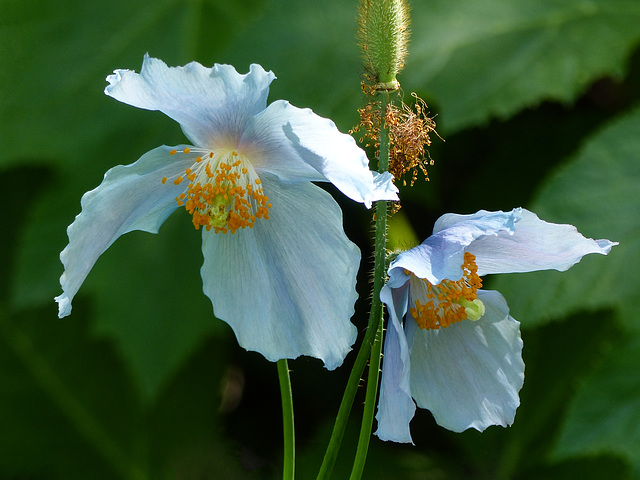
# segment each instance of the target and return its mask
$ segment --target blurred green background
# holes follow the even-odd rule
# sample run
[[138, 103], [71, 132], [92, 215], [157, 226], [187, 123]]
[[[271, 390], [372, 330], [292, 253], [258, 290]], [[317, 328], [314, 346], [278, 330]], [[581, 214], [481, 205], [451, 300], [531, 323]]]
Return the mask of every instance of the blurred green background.
[[[269, 100], [283, 98], [335, 120], [342, 132], [356, 125], [363, 100], [359, 84], [363, 73], [355, 40], [356, 0], [140, 0], [86, 1], [0, 0], [0, 186], [3, 196], [0, 253], [0, 479], [278, 479], [281, 463], [280, 403], [275, 365], [238, 347], [229, 326], [213, 317], [210, 302], [202, 293], [200, 239], [184, 212], [176, 212], [156, 235], [133, 231], [117, 241], [100, 259], [74, 301], [73, 315], [59, 321], [53, 297], [59, 294], [60, 254], [67, 242], [65, 230], [79, 212], [81, 195], [99, 184], [106, 169], [129, 163], [157, 145], [185, 142], [179, 126], [161, 114], [126, 106], [104, 96], [105, 77], [117, 67], [139, 70], [145, 51], [171, 65], [229, 63], [244, 73], [254, 61], [277, 74]], [[487, 279], [486, 284], [503, 292], [523, 329], [526, 378], [514, 427], [454, 434], [437, 427], [428, 411], [419, 410], [411, 426], [416, 446], [388, 444], [372, 439], [366, 479], [640, 479], [640, 256], [640, 1], [629, 0], [413, 0], [411, 51], [400, 79], [407, 103], [413, 90], [427, 101], [444, 141], [434, 139], [430, 180], [402, 190], [403, 206], [392, 232], [401, 245], [412, 235], [400, 227], [404, 219], [419, 239], [425, 238], [440, 214], [526, 206], [548, 221], [575, 224], [586, 236], [620, 241], [608, 257], [590, 256], [570, 271], [509, 275]], [[342, 368], [328, 373], [317, 360], [301, 358], [291, 362], [298, 441], [298, 479], [315, 478], [353, 357], [351, 353]], [[330, 189], [343, 208], [347, 233], [364, 251], [355, 321], [361, 331], [366, 322], [370, 250], [370, 213]], [[357, 400], [334, 478], [347, 478], [355, 447], [361, 402]]]

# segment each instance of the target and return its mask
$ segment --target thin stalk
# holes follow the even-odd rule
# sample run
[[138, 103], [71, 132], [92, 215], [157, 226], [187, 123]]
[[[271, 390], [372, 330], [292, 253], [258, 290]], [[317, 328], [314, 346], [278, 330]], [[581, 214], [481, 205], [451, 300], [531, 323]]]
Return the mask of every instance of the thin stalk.
[[[367, 389], [359, 439], [355, 458], [351, 473], [350, 480], [358, 480], [362, 477], [369, 447], [379, 383], [379, 376], [382, 351], [383, 323], [383, 307], [380, 298], [380, 292], [386, 280], [386, 254], [387, 220], [388, 213], [387, 208], [387, 202], [378, 202], [376, 206], [376, 225], [374, 281], [371, 316], [375, 315], [376, 335], [371, 349], [367, 385]], [[381, 173], [388, 170], [390, 149], [389, 130], [385, 121], [386, 112], [389, 101], [389, 92], [382, 92], [380, 150], [378, 168]]]
[[287, 359], [282, 359], [277, 361], [278, 374], [280, 386], [282, 405], [283, 425], [284, 447], [283, 480], [293, 480], [295, 476], [295, 436], [294, 417], [292, 393], [288, 364]]
[[350, 477], [350, 480], [360, 480], [364, 471], [371, 435], [377, 397], [379, 382], [379, 376], [382, 353], [383, 323], [382, 318], [378, 324], [378, 328], [375, 340], [371, 350], [367, 383], [367, 389], [362, 421], [356, 454]]
[[326, 480], [330, 478], [341, 444], [343, 438], [347, 423], [362, 375], [367, 363], [374, 338], [376, 330], [368, 326], [363, 341], [351, 371], [338, 412], [332, 433], [324, 458], [316, 480]]
[[[375, 239], [374, 248], [374, 272], [371, 308], [367, 327], [363, 341], [351, 371], [338, 412], [330, 440], [316, 480], [326, 480], [330, 478], [338, 454], [355, 397], [382, 319], [382, 303], [380, 299], [380, 291], [386, 279], [386, 245], [387, 223], [387, 201], [377, 201], [376, 206]], [[378, 169], [381, 173], [388, 170], [389, 160], [389, 137], [384, 118], [390, 95], [386, 92], [382, 92], [381, 116], [383, 116], [381, 134], [380, 153], [378, 161]], [[377, 376], [378, 366], [375, 370]]]

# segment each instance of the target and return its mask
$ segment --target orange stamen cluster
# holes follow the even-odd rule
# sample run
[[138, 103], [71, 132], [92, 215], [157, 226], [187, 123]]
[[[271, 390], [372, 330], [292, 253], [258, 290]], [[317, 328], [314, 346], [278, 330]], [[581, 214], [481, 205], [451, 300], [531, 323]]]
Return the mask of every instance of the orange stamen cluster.
[[[426, 299], [424, 303], [419, 299], [415, 299], [415, 307], [410, 308], [410, 313], [415, 319], [419, 327], [423, 329], [437, 329], [447, 327], [454, 323], [467, 319], [465, 307], [460, 304], [465, 301], [472, 302], [477, 299], [477, 290], [482, 287], [482, 281], [477, 272], [478, 267], [475, 262], [475, 256], [465, 251], [463, 266], [462, 264], [463, 275], [461, 279], [457, 281], [444, 280], [436, 286], [425, 280], [412, 277], [411, 291], [426, 289]], [[415, 280], [421, 284], [414, 284]], [[411, 296], [415, 298], [416, 294]]]
[[[261, 182], [250, 164], [234, 150], [230, 152], [211, 152], [203, 157], [197, 156], [195, 164], [185, 170], [185, 174], [174, 179], [173, 184], [178, 185], [186, 178], [189, 182], [187, 189], [176, 198], [177, 205], [184, 207], [192, 216], [192, 220], [196, 229], [203, 227], [209, 232], [212, 228], [215, 233], [235, 233], [238, 229], [253, 228], [257, 218], [268, 219], [271, 205], [261, 186]], [[189, 153], [190, 149], [185, 149], [182, 153]], [[176, 152], [171, 150], [172, 156]]]

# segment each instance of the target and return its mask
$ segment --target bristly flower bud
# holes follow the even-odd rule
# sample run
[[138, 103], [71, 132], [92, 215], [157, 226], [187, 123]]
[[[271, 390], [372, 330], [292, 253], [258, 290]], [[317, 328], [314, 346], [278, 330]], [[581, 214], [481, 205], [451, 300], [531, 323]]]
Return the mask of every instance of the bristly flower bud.
[[397, 90], [399, 86], [396, 76], [403, 69], [409, 37], [409, 8], [406, 0], [360, 0], [359, 6], [358, 29], [358, 40], [362, 50], [368, 76], [375, 85], [375, 90]]

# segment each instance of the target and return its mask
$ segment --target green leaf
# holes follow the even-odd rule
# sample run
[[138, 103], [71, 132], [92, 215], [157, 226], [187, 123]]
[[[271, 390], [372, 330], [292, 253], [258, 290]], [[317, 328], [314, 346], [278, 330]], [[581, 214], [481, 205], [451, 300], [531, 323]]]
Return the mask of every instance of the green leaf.
[[619, 455], [634, 464], [635, 478], [640, 478], [640, 421], [640, 378], [637, 373], [640, 362], [640, 337], [636, 335], [613, 344], [609, 353], [580, 386], [570, 406], [555, 447], [554, 457], [563, 458], [606, 453]]
[[224, 61], [241, 66], [256, 62], [275, 73], [278, 78], [271, 84], [270, 101], [285, 99], [300, 108], [311, 108], [318, 114], [332, 119], [343, 132], [351, 128], [359, 121], [357, 109], [363, 105], [365, 99], [360, 86], [363, 64], [359, 56], [359, 48], [356, 44], [356, 20], [357, 10], [355, 2], [345, 2], [341, 0], [328, 0], [314, 4], [292, 0], [274, 0], [267, 2], [261, 16], [254, 19], [247, 28], [248, 34], [236, 36], [223, 56]]
[[515, 2], [508, 0], [465, 0], [452, 3], [446, 0], [435, 0], [414, 5], [412, 12], [412, 41], [406, 67], [400, 79], [406, 89], [424, 91], [439, 105], [439, 129], [447, 134], [470, 126], [484, 123], [492, 117], [505, 118], [524, 108], [536, 105], [544, 100], [574, 101], [592, 81], [604, 76], [620, 77], [624, 73], [628, 57], [640, 38], [640, 3], [633, 0], [530, 0]]
[[[200, 267], [202, 263], [201, 244], [201, 232], [195, 231], [186, 212], [179, 211], [164, 224], [158, 235], [141, 232], [132, 232], [122, 237], [101, 257], [83, 286], [82, 296], [90, 295], [93, 300], [89, 312], [94, 318], [94, 329], [99, 334], [115, 340], [121, 353], [130, 367], [144, 399], [151, 402], [192, 352], [212, 334], [229, 339], [231, 330], [221, 321], [214, 317], [211, 301], [203, 294]], [[62, 321], [74, 321], [77, 316], [73, 315]]]
[[145, 467], [136, 448], [135, 417], [140, 414], [132, 386], [109, 345], [105, 343], [87, 340], [85, 323], [66, 324], [41, 321], [44, 313], [40, 309], [10, 318], [0, 310], [0, 381], [3, 386], [0, 395], [0, 422], [3, 426], [3, 433], [0, 437], [0, 471], [40, 475], [44, 478], [141, 478]]
[[541, 465], [526, 471], [523, 475], [518, 477], [523, 480], [565, 480], [570, 479], [591, 480], [600, 480], [604, 478], [615, 480], [629, 480], [633, 479], [630, 466], [618, 457], [603, 455], [591, 457], [581, 457], [551, 464], [552, 465]]
[[242, 371], [232, 376], [227, 375], [229, 351], [224, 342], [214, 339], [201, 346], [152, 404], [141, 402], [133, 381], [111, 342], [97, 339], [91, 335], [88, 323], [81, 318], [73, 322], [49, 321], [43, 309], [26, 311], [10, 317], [0, 305], [0, 423], [3, 429], [0, 438], [0, 477], [5, 478], [35, 478], [62, 479], [77, 478], [138, 480], [172, 478], [223, 478], [233, 480], [250, 478], [236, 459], [239, 448], [227, 439], [220, 424], [223, 418], [218, 408], [225, 399], [223, 388], [230, 393], [226, 401], [236, 405], [242, 395]]
[[[619, 330], [612, 328], [605, 321], [611, 314], [598, 312], [592, 314], [571, 316], [565, 323], [547, 325], [521, 332], [524, 344], [523, 357], [525, 364], [525, 382], [520, 394], [521, 404], [516, 413], [514, 424], [508, 428], [492, 427], [481, 433], [471, 430], [458, 434], [448, 433], [453, 442], [459, 443], [464, 450], [461, 456], [483, 474], [483, 478], [509, 479], [513, 478], [554, 478], [545, 474], [548, 466], [547, 458], [552, 447], [550, 439], [556, 438], [559, 427], [559, 419], [563, 418], [580, 379], [590, 372], [596, 362], [619, 335]], [[536, 477], [534, 473], [524, 477], [525, 472], [541, 471]]]
[[527, 326], [543, 323], [575, 311], [589, 309], [615, 308], [619, 318], [626, 328], [634, 330], [640, 329], [640, 318], [635, 307], [640, 301], [640, 261], [637, 254], [640, 244], [640, 171], [638, 156], [640, 149], [640, 107], [612, 122], [588, 141], [573, 159], [563, 165], [544, 183], [530, 209], [543, 219], [552, 222], [573, 224], [587, 237], [608, 239], [620, 242], [607, 257], [590, 255], [566, 272], [553, 271], [503, 275], [489, 285], [503, 292], [509, 303], [512, 314]]

